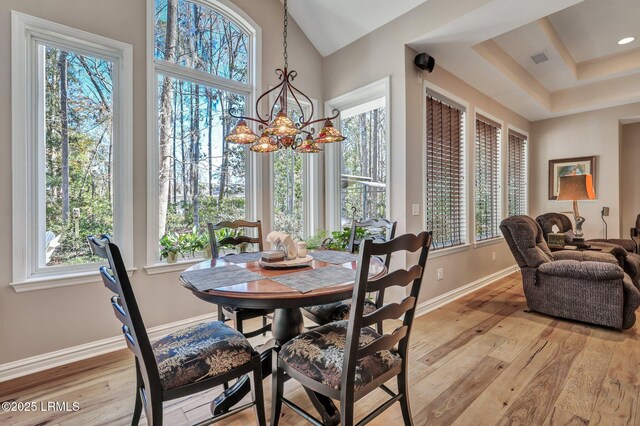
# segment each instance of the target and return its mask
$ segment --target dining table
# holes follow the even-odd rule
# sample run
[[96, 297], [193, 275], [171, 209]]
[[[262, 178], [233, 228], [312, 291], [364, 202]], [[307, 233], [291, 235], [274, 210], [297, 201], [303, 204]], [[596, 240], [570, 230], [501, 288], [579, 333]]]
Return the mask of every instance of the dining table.
[[[234, 308], [273, 310], [272, 337], [264, 344], [256, 348], [261, 354], [263, 379], [271, 376], [274, 353], [284, 344], [304, 331], [304, 323], [301, 308], [351, 299], [358, 265], [359, 257], [351, 253], [320, 250], [308, 253], [313, 259], [306, 265], [285, 269], [274, 266], [270, 267], [260, 262], [261, 252], [233, 254], [196, 263], [182, 273], [180, 279], [181, 284], [201, 300]], [[211, 404], [211, 410], [214, 415], [226, 413], [251, 391], [248, 377], [244, 376], [214, 399]], [[339, 424], [339, 412], [331, 399], [304, 388], [325, 425]], [[372, 257], [369, 272], [370, 279], [386, 275], [387, 270], [382, 260]]]

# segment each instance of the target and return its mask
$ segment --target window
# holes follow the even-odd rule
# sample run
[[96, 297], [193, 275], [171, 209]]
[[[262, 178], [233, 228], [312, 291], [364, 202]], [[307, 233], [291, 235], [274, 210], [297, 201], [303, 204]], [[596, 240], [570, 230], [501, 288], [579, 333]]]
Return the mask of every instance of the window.
[[[306, 222], [306, 210], [310, 207], [308, 197], [303, 184], [307, 179], [308, 161], [306, 157], [314, 154], [300, 154], [291, 149], [283, 149], [272, 153], [273, 175], [272, 183], [273, 197], [273, 229], [286, 232], [297, 238], [304, 238], [309, 234]], [[301, 114], [300, 109], [293, 98], [288, 101], [288, 116], [297, 122]], [[310, 106], [303, 105], [305, 115], [308, 119], [311, 110]]]
[[335, 109], [340, 110], [339, 119], [334, 123], [346, 138], [343, 142], [326, 144], [322, 147], [325, 151], [325, 223], [328, 230], [337, 230], [350, 225], [353, 218], [393, 218], [393, 208], [389, 204], [390, 168], [390, 130], [389, 126], [391, 113], [389, 106], [390, 92], [390, 78], [389, 76], [327, 101], [323, 110], [328, 113]]
[[383, 97], [364, 104], [344, 110], [341, 114], [341, 131], [346, 140], [341, 143], [340, 163], [341, 177], [340, 208], [341, 222], [343, 226], [348, 226], [353, 218], [386, 218], [387, 149], [386, 134], [386, 117]]
[[457, 103], [427, 90], [426, 101], [426, 161], [425, 210], [426, 229], [433, 231], [433, 249], [438, 249], [461, 245], [465, 243], [465, 207], [464, 136], [465, 108]]
[[230, 114], [245, 115], [253, 93], [255, 76], [252, 68], [255, 32], [242, 18], [235, 19], [235, 14], [221, 5], [219, 9], [186, 0], [155, 0], [153, 22], [154, 91], [157, 108], [152, 117], [154, 139], [150, 153], [151, 162], [149, 200], [151, 242], [149, 260], [153, 264], [158, 258], [158, 239], [167, 233], [178, 235], [204, 231], [207, 223], [247, 217], [249, 193], [248, 176], [249, 155], [246, 147], [227, 143], [223, 137], [231, 130], [234, 120]]
[[527, 214], [527, 137], [509, 128], [507, 176], [508, 192], [508, 216]]
[[86, 235], [107, 233], [114, 236], [129, 264], [132, 259], [131, 174], [131, 46], [43, 20], [14, 12], [12, 16], [13, 36], [13, 115], [14, 137], [13, 145], [14, 243], [14, 284], [65, 276], [71, 273], [95, 273], [97, 259], [92, 256], [86, 242]]
[[475, 150], [475, 241], [481, 241], [499, 237], [500, 235], [499, 225], [501, 217], [500, 208], [500, 147], [501, 127], [499, 123], [477, 114], [476, 119]]

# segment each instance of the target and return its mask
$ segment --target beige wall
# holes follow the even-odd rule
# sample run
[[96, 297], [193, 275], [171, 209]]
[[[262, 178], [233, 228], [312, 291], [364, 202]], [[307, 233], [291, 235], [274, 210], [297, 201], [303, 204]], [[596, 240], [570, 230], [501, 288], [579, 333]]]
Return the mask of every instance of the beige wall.
[[[134, 265], [137, 269], [132, 279], [147, 328], [212, 312], [213, 306], [197, 299], [178, 284], [178, 273], [148, 276], [144, 269], [146, 258], [146, 168], [146, 87], [145, 0], [3, 0], [0, 4], [0, 161], [1, 199], [5, 201], [0, 204], [0, 235], [5, 235], [5, 244], [0, 245], [0, 343], [0, 364], [117, 335], [119, 327], [108, 303], [109, 292], [100, 284], [79, 285], [17, 294], [10, 286], [12, 254], [10, 241], [11, 229], [11, 146], [11, 35], [10, 13], [14, 10], [104, 36], [133, 45], [133, 107], [134, 202]], [[282, 20], [281, 3], [277, 0], [234, 0], [262, 29], [262, 87], [266, 88], [277, 81], [273, 69], [282, 66]], [[290, 19], [289, 36], [289, 65], [300, 73], [296, 84], [322, 104], [321, 79], [321, 57], [296, 24]], [[265, 196], [263, 216], [270, 216], [271, 203]], [[268, 182], [268, 168], [264, 167], [263, 181]]]
[[[440, 0], [426, 3], [325, 58], [323, 62], [324, 99], [332, 99], [390, 75], [391, 154], [389, 180], [391, 186], [390, 219], [398, 221], [398, 232], [419, 232], [424, 229], [423, 202], [423, 105], [424, 101], [422, 82], [424, 78], [467, 102], [470, 115], [476, 106], [491, 115], [528, 132], [530, 122], [465, 83], [437, 65], [434, 73], [421, 75], [415, 69], [412, 62], [416, 52], [404, 45], [421, 36], [425, 28], [436, 28], [446, 23], [454, 16], [461, 15], [482, 5], [483, 1], [467, 2], [449, 2], [446, 16], [432, 12]], [[428, 300], [516, 264], [504, 242], [499, 243], [476, 249], [470, 246], [466, 251], [429, 260], [420, 301]], [[420, 204], [421, 215], [411, 216], [411, 205], [415, 203]], [[444, 280], [436, 281], [436, 268], [444, 268]], [[497, 261], [491, 260], [495, 251]]]
[[[640, 116], [640, 103], [626, 105], [534, 122], [531, 127], [530, 168], [530, 213], [534, 216], [547, 212], [571, 212], [571, 202], [558, 202], [548, 199], [548, 160], [553, 159], [596, 155], [596, 200], [579, 202], [580, 214], [587, 219], [583, 227], [586, 238], [599, 238], [603, 236], [603, 225], [599, 214], [603, 206], [610, 206], [610, 215], [608, 219], [608, 237], [619, 237], [621, 228], [627, 228], [621, 221], [620, 150], [621, 136], [619, 120]], [[627, 235], [628, 229], [623, 235]]]
[[[509, 125], [523, 132], [529, 132], [529, 121], [479, 91], [437, 65], [431, 74], [413, 67], [413, 60], [417, 52], [406, 46], [406, 128], [407, 154], [406, 181], [416, 183], [407, 186], [407, 204], [420, 203], [423, 197], [424, 155], [423, 147], [424, 143], [424, 111], [423, 78], [427, 86], [435, 90], [442, 89], [465, 103], [467, 107], [466, 141], [467, 146], [466, 157], [470, 160], [474, 141], [473, 137], [474, 115], [477, 110], [502, 122], [504, 136]], [[473, 244], [465, 251], [429, 260], [421, 300], [427, 300], [516, 264], [503, 238], [498, 243], [473, 248]], [[407, 229], [412, 233], [424, 228], [424, 215], [407, 217]], [[445, 279], [440, 281], [436, 281], [436, 270], [443, 267]], [[467, 217], [473, 217], [473, 204], [470, 199], [467, 204]], [[469, 178], [473, 173], [472, 164], [468, 161], [466, 171]], [[467, 178], [467, 186], [471, 189], [474, 180]], [[506, 144], [502, 143], [502, 152], [504, 161]]]
[[640, 122], [637, 123], [622, 125], [620, 176], [621, 176], [621, 236], [625, 238], [629, 238], [629, 229], [635, 226], [636, 217], [640, 212], [640, 178], [638, 174], [640, 163]]

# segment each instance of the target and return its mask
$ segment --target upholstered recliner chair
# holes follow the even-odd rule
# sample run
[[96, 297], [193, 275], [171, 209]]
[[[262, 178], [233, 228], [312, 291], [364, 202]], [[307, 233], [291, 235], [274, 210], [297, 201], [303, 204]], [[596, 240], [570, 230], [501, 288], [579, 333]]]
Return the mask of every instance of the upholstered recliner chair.
[[635, 311], [640, 305], [640, 291], [619, 265], [615, 257], [608, 253], [585, 251], [560, 251], [551, 253], [543, 237], [542, 228], [529, 216], [512, 216], [502, 221], [500, 228], [522, 272], [524, 292], [529, 309], [546, 314], [621, 329], [628, 329], [635, 324], [636, 316]]
[[640, 215], [639, 213], [636, 219], [635, 227], [630, 230], [631, 237], [634, 242], [636, 245], [636, 253], [640, 255]]

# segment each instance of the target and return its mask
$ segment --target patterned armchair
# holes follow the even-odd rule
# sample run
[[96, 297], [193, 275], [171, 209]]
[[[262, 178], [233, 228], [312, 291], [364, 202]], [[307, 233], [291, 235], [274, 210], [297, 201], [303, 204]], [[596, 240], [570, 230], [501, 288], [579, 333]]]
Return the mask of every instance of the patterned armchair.
[[640, 290], [618, 264], [616, 258], [608, 253], [585, 251], [559, 251], [552, 254], [543, 237], [543, 231], [533, 219], [527, 216], [512, 216], [502, 221], [500, 228], [522, 272], [524, 292], [529, 309], [546, 314], [621, 329], [628, 329], [635, 324], [636, 316], [635, 311], [640, 305]]

